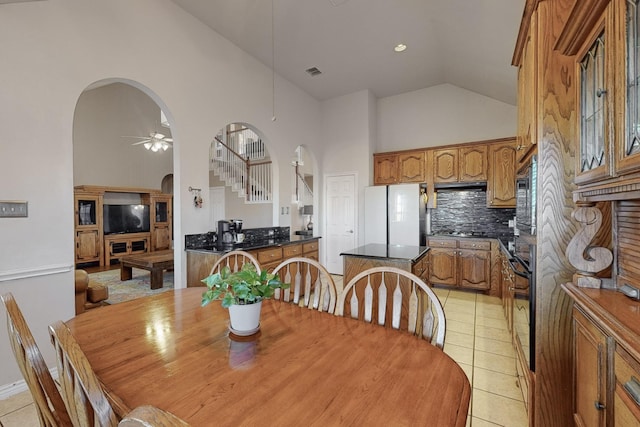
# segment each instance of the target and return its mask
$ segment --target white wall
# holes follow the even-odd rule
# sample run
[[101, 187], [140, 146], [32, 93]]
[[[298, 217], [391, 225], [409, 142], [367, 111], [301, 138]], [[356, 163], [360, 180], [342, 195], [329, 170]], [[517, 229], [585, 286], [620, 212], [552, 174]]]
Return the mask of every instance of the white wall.
[[375, 152], [383, 152], [397, 150], [427, 147], [516, 136], [517, 112], [516, 106], [504, 103], [449, 84], [443, 84], [437, 86], [379, 99], [377, 103], [377, 142]]
[[[374, 142], [372, 131], [375, 127], [373, 109], [375, 105], [374, 98], [370, 91], [360, 91], [352, 94], [327, 100], [322, 103], [322, 138], [326, 148], [323, 157], [323, 174], [347, 172], [354, 172], [357, 176], [357, 184], [358, 202], [361, 206], [364, 197], [364, 187], [371, 184], [372, 158]], [[364, 238], [364, 209], [358, 209], [358, 217], [357, 242], [362, 243]], [[321, 244], [325, 243], [321, 239]], [[320, 218], [325, 217], [321, 214]]]
[[[54, 320], [71, 318], [74, 313], [73, 269], [74, 261], [73, 217], [73, 127], [75, 106], [81, 94], [90, 84], [105, 79], [124, 80], [143, 90], [168, 114], [174, 139], [174, 191], [176, 234], [176, 285], [181, 286], [186, 278], [182, 236], [209, 230], [209, 210], [194, 208], [187, 187], [208, 188], [209, 176], [208, 166], [209, 144], [218, 129], [231, 122], [247, 122], [259, 128], [272, 143], [270, 151], [276, 159], [289, 159], [300, 141], [296, 136], [304, 135], [306, 143], [319, 153], [320, 104], [300, 90], [276, 76], [276, 121], [272, 121], [271, 71], [167, 0], [58, 0], [0, 5], [0, 56], [4, 64], [0, 94], [0, 166], [0, 200], [29, 200], [29, 218], [0, 219], [0, 292], [14, 292], [48, 364], [53, 367], [53, 353], [46, 329]], [[5, 315], [0, 320], [0, 386], [22, 379], [6, 338]], [[276, 163], [276, 180], [282, 194], [291, 195], [289, 166]], [[208, 192], [202, 192], [207, 207]]]

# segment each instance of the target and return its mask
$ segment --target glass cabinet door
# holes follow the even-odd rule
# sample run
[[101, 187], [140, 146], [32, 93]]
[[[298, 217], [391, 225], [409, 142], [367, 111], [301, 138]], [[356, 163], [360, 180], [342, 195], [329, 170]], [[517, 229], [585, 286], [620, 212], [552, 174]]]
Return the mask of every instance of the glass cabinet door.
[[603, 175], [607, 159], [605, 154], [607, 145], [606, 106], [607, 92], [605, 82], [605, 36], [603, 31], [596, 39], [584, 56], [579, 65], [580, 81], [580, 153], [577, 176], [582, 175], [590, 178]]
[[168, 220], [168, 202], [164, 201], [159, 201], [155, 203], [155, 222], [160, 223], [166, 223]]
[[625, 24], [626, 52], [626, 67], [625, 71], [626, 85], [626, 94], [624, 137], [617, 148], [616, 172], [625, 172], [640, 169], [640, 48], [639, 19], [638, 0], [625, 0], [626, 7], [624, 20]]
[[97, 199], [85, 198], [87, 199], [76, 199], [76, 216], [77, 226], [97, 226], [97, 213], [98, 203]]

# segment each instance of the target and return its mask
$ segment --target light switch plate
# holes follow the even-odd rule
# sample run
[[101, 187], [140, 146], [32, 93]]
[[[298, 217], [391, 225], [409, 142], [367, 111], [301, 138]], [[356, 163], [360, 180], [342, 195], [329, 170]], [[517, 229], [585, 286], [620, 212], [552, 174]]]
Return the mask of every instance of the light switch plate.
[[0, 201], [0, 218], [21, 217], [28, 217], [28, 201]]

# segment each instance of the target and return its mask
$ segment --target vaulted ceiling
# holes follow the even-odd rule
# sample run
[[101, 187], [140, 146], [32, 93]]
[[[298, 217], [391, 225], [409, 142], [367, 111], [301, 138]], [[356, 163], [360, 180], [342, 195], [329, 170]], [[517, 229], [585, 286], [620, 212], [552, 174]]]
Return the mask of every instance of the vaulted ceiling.
[[[514, 105], [516, 101], [516, 69], [510, 65], [525, 0], [172, 0], [178, 5], [270, 68], [274, 63], [276, 72], [320, 101], [369, 88], [378, 98], [447, 83]], [[408, 47], [404, 52], [396, 53], [393, 48], [401, 42]], [[317, 67], [322, 73], [312, 77], [305, 70]], [[273, 8], [273, 46], [272, 41], [272, 4]]]

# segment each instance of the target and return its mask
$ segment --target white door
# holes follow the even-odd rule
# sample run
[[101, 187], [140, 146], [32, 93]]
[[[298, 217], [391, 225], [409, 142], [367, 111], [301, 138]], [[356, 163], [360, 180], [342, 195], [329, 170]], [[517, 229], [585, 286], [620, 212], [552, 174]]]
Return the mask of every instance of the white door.
[[209, 191], [210, 201], [210, 224], [211, 230], [217, 231], [217, 221], [225, 219], [225, 187], [210, 187]]
[[327, 175], [325, 181], [326, 193], [326, 215], [325, 266], [330, 273], [343, 275], [343, 260], [339, 253], [356, 248], [356, 221], [357, 215], [356, 208], [357, 204], [356, 181], [356, 174], [342, 174], [338, 175]]

